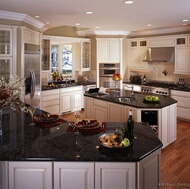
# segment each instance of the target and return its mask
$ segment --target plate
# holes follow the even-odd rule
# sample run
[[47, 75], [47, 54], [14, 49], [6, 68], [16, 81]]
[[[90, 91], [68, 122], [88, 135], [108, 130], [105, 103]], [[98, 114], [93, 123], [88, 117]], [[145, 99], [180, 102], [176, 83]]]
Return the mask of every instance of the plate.
[[74, 123], [73, 127], [80, 129], [86, 129], [84, 130], [89, 129], [96, 129], [102, 126], [102, 122], [97, 120], [91, 119], [84, 119], [82, 120], [77, 123], [78, 124]]
[[112, 135], [116, 135], [113, 133], [106, 133], [102, 135], [98, 138], [98, 142], [103, 146], [107, 148], [113, 148], [117, 149], [117, 148], [121, 149], [122, 148], [126, 148], [130, 146], [131, 145], [131, 141], [130, 140], [130, 145], [128, 146], [120, 146], [118, 142], [118, 144], [114, 143], [111, 142], [111, 144], [108, 142], [104, 142], [105, 137], [109, 137], [107, 138], [114, 136]]
[[54, 122], [58, 120], [59, 119], [59, 115], [45, 114], [38, 114], [34, 116], [34, 120], [40, 122], [44, 122], [42, 123], [46, 122], [44, 123]]

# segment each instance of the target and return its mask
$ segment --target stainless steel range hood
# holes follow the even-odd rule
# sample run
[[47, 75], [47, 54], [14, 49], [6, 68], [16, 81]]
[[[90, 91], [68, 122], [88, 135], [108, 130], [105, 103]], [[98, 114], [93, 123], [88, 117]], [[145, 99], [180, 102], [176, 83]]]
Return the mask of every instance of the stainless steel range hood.
[[174, 47], [156, 47], [152, 48], [148, 48], [146, 57], [145, 57], [143, 61], [146, 62], [174, 62], [175, 60], [175, 51]]

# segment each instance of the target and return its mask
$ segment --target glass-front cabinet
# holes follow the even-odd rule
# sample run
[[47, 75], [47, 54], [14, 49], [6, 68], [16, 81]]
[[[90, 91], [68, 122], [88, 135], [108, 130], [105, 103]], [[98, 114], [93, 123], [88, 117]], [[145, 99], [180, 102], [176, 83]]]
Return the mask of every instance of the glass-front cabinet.
[[81, 55], [81, 62], [82, 70], [87, 71], [89, 71], [90, 70], [91, 58], [90, 59], [91, 55], [91, 45], [90, 41], [82, 41], [81, 44], [81, 52], [82, 50]]
[[9, 79], [10, 75], [11, 72], [12, 74], [12, 58], [4, 58], [0, 57], [0, 76], [2, 77], [3, 76], [7, 81]]
[[0, 56], [11, 56], [12, 54], [12, 49], [11, 51], [12, 43], [12, 34], [11, 29], [1, 29], [0, 27]]
[[42, 71], [46, 71], [50, 70], [50, 39], [43, 39], [42, 42], [42, 60], [41, 58], [42, 62], [42, 68], [41, 66]]

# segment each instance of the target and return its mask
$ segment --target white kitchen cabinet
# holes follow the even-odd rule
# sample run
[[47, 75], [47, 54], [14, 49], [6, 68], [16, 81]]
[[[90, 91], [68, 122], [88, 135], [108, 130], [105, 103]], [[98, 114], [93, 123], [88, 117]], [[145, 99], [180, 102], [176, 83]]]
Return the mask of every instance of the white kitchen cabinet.
[[125, 107], [122, 105], [114, 103], [108, 102], [108, 118], [109, 122], [124, 122], [126, 121], [125, 112]]
[[104, 162], [96, 162], [95, 165], [95, 188], [98, 189], [135, 189], [136, 187], [136, 177], [134, 176], [136, 173], [136, 164], [134, 163], [118, 163], [110, 162], [112, 163]]
[[97, 62], [100, 63], [120, 63], [121, 61], [121, 50], [122, 52], [121, 45], [121, 41], [118, 37], [117, 39], [115, 38], [97, 38]]
[[132, 116], [134, 121], [137, 122], [137, 109], [132, 107], [126, 106], [125, 107], [125, 112], [124, 110], [125, 114], [124, 118], [126, 118], [123, 120], [127, 121], [129, 117], [129, 113], [130, 109], [132, 112]]
[[89, 111], [85, 111], [85, 118], [92, 119], [94, 118], [93, 111], [93, 98], [85, 97], [84, 98], [84, 109], [87, 110], [91, 110]]
[[148, 45], [146, 46], [151, 47], [173, 47], [175, 46], [174, 37], [175, 36], [163, 36], [161, 37], [153, 37], [147, 38], [147, 43]]
[[3, 76], [8, 79], [12, 73], [12, 75], [15, 75], [17, 71], [17, 28], [18, 28], [17, 26], [1, 25], [0, 26], [0, 75]]
[[94, 162], [54, 162], [54, 189], [94, 189]]
[[48, 112], [52, 114], [59, 114], [59, 89], [55, 89], [51, 90], [41, 91], [41, 97], [40, 104], [41, 102], [40, 108], [43, 110]]
[[176, 36], [175, 39], [175, 69], [174, 73], [179, 74], [189, 74], [190, 72], [190, 47], [189, 36], [185, 35], [180, 35], [182, 36]]
[[189, 74], [190, 72], [190, 45], [180, 45], [175, 47], [175, 69], [174, 73], [179, 74]]
[[182, 91], [175, 90], [171, 90], [171, 97], [175, 99], [176, 101], [177, 99], [177, 117], [180, 119], [190, 121], [190, 92]]
[[162, 115], [161, 130], [161, 140], [163, 144], [163, 148], [170, 144], [171, 143], [176, 140], [177, 135], [176, 134], [176, 128], [177, 124], [176, 117], [177, 117], [176, 112], [176, 104], [174, 104], [167, 107], [163, 108], [162, 107], [161, 117]]
[[82, 40], [81, 43], [81, 71], [90, 71], [91, 65], [91, 41], [89, 40]]
[[20, 162], [9, 162], [9, 189], [52, 189], [53, 185], [52, 176], [52, 162], [22, 162], [18, 161]]
[[9, 179], [8, 170], [8, 161], [0, 161], [0, 189], [9, 189], [8, 184], [8, 177]]
[[79, 109], [83, 108], [83, 90], [82, 85], [80, 86], [76, 86], [64, 88], [60, 89], [60, 111], [59, 109], [60, 114], [71, 111], [71, 112], [81, 110]]
[[157, 150], [149, 156], [143, 159], [139, 162], [136, 164], [138, 164], [137, 169], [138, 176], [137, 177], [137, 188], [140, 189], [159, 189], [159, 184], [161, 180], [161, 174], [160, 170], [161, 164], [161, 150]]
[[25, 28], [24, 31], [24, 43], [26, 43], [38, 45], [40, 44], [40, 33], [29, 29], [27, 28]]
[[[93, 111], [92, 109], [93, 114], [93, 118], [99, 120], [103, 122], [107, 122], [108, 120], [108, 111], [107, 113], [108, 103], [105, 101], [100, 100], [96, 99], [93, 99]], [[85, 110], [88, 111], [92, 111], [90, 110]]]
[[147, 62], [143, 62], [143, 60], [145, 57], [147, 53], [147, 43], [146, 39], [129, 39], [128, 42], [128, 62], [131, 70], [142, 70], [147, 71], [148, 69], [148, 64]]

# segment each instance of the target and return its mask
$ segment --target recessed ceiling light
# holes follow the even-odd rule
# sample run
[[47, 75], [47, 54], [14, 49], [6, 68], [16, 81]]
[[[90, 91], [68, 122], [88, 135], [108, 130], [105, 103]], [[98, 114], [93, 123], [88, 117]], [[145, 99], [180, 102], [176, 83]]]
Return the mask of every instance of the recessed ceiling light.
[[184, 23], [182, 24], [185, 26], [188, 24]]
[[40, 16], [36, 15], [35, 18], [40, 18]]
[[92, 14], [94, 12], [90, 11], [87, 11], [84, 13], [88, 14]]
[[46, 24], [49, 24], [49, 22], [46, 22]]
[[98, 29], [101, 27], [97, 26], [94, 28]]
[[153, 26], [151, 24], [147, 24], [148, 28], [149, 27]]
[[127, 0], [123, 2], [126, 4], [131, 4], [135, 2], [132, 0]]
[[81, 24], [79, 23], [74, 24], [77, 26], [78, 26]]
[[185, 22], [188, 22], [188, 19], [184, 19], [181, 21]]

